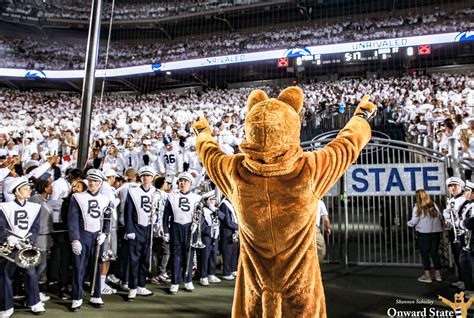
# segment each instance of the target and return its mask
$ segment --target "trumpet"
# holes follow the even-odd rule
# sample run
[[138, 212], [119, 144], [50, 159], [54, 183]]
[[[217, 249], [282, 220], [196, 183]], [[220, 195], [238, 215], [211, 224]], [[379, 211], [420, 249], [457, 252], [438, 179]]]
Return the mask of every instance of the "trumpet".
[[10, 254], [12, 254], [15, 248], [15, 247], [11, 245], [6, 242], [0, 245], [0, 256], [11, 262], [15, 263], [19, 267], [26, 269], [32, 268], [37, 266], [42, 260], [42, 255], [40, 250], [35, 246], [33, 244], [29, 238], [31, 234], [23, 238], [22, 237], [19, 241], [20, 248], [14, 257], [14, 258], [10, 257]]
[[[466, 229], [464, 233], [465, 233], [465, 245], [463, 248], [464, 251], [468, 251], [469, 252], [471, 250], [470, 245], [470, 243], [472, 235], [472, 230], [468, 230]], [[473, 205], [473, 203], [470, 203], [465, 214], [465, 219], [467, 219], [471, 217], [473, 217], [471, 213]]]
[[[189, 248], [186, 259], [185, 268], [185, 278], [189, 276], [188, 270], [191, 258], [192, 248], [198, 248], [200, 249], [205, 247], [201, 239], [201, 221], [203, 206], [203, 202], [198, 202], [195, 204], [191, 228]], [[198, 236], [197, 241], [193, 244], [193, 236], [196, 230], [198, 230]]]
[[451, 200], [450, 204], [449, 213], [449, 222], [452, 226], [454, 235], [454, 241], [452, 242], [456, 244], [460, 242], [459, 237], [463, 235], [464, 231], [456, 226], [459, 220], [459, 217], [456, 212], [454, 208], [455, 206], [455, 202]]

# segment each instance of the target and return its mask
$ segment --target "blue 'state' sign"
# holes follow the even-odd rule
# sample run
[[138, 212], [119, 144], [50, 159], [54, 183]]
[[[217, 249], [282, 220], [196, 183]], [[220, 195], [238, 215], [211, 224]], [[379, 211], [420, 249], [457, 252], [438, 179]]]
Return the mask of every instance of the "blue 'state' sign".
[[418, 189], [423, 189], [431, 194], [445, 194], [445, 168], [443, 163], [426, 163], [414, 164], [381, 164], [376, 166], [372, 165], [354, 165], [350, 167], [347, 173], [347, 194], [353, 196], [378, 195], [411, 195]]

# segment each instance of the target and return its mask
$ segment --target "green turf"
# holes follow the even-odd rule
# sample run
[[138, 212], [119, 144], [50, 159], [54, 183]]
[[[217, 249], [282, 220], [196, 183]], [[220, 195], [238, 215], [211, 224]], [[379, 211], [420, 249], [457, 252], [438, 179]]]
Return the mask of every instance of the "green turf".
[[[79, 318], [112, 317], [202, 317], [230, 317], [234, 287], [234, 282], [224, 281], [217, 284], [211, 284], [206, 287], [200, 285], [195, 281], [195, 291], [191, 293], [184, 290], [183, 286], [181, 286], [179, 292], [175, 295], [168, 294], [169, 285], [161, 285], [147, 284], [147, 288], [154, 292], [154, 295], [147, 297], [142, 297], [138, 296], [134, 302], [130, 302], [126, 301], [127, 293], [123, 292], [119, 292], [114, 295], [107, 295], [103, 296], [105, 306], [99, 309], [95, 309], [87, 303], [88, 299], [88, 294], [84, 299], [84, 303], [79, 312], [73, 313], [69, 311], [71, 300], [62, 300], [52, 295], [50, 301], [46, 302], [46, 314], [42, 317], [75, 317]], [[22, 307], [21, 302], [17, 301], [15, 304], [15, 312], [13, 317], [33, 317], [34, 315], [27, 309]]]

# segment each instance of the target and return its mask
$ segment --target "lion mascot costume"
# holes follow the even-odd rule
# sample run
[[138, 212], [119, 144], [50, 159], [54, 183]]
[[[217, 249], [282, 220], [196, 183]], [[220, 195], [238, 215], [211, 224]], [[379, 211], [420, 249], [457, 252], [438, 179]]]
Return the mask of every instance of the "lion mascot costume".
[[317, 202], [343, 174], [358, 157], [362, 149], [371, 138], [371, 129], [368, 120], [375, 115], [376, 107], [366, 95], [359, 104], [354, 115], [333, 141], [320, 150], [312, 152], [304, 152], [300, 146], [300, 114], [303, 104], [303, 91], [297, 87], [288, 87], [280, 93], [277, 99], [269, 97], [261, 90], [252, 90], [247, 102], [247, 114], [244, 125], [246, 140], [240, 144], [241, 154], [226, 155], [212, 136], [210, 127], [206, 119], [202, 118], [192, 126], [196, 139], [196, 150], [210, 178], [235, 207], [239, 223], [240, 253], [232, 313], [233, 317], [326, 317], [325, 300], [316, 248], [316, 220]]

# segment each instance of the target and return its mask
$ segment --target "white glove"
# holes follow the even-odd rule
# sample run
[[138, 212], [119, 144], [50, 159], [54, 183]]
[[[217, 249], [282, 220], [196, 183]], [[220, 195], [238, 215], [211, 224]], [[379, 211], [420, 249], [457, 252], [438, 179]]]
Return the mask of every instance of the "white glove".
[[82, 251], [82, 245], [80, 241], [75, 241], [77, 242], [73, 242], [71, 243], [72, 247], [72, 250], [74, 255], [80, 255]]
[[13, 235], [11, 235], [7, 237], [7, 241], [9, 245], [14, 246], [18, 245], [19, 243], [19, 238]]
[[170, 237], [169, 233], [165, 233], [163, 236], [163, 238], [164, 242], [169, 243], [170, 241]]
[[191, 225], [191, 233], [195, 233], [198, 227], [198, 225], [194, 223]]
[[134, 233], [127, 233], [126, 236], [127, 239], [130, 240], [134, 240], [136, 238], [136, 234]]
[[107, 234], [102, 233], [98, 235], [97, 239], [97, 243], [99, 246], [103, 244], [107, 236], [105, 235]]

